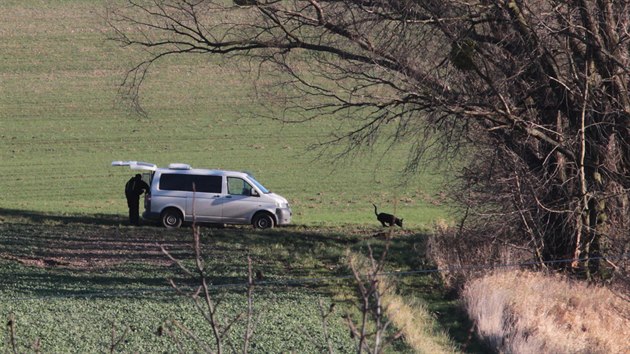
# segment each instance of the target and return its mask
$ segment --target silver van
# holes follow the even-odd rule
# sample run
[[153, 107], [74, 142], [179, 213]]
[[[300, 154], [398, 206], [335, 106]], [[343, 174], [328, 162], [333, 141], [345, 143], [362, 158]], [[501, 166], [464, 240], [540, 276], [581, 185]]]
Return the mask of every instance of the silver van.
[[143, 177], [150, 187], [150, 192], [145, 194], [143, 219], [159, 221], [167, 228], [178, 228], [185, 222], [197, 222], [223, 224], [251, 224], [256, 228], [265, 229], [280, 225], [288, 225], [291, 221], [292, 212], [286, 199], [268, 190], [248, 173], [243, 172], [193, 168], [187, 164], [175, 163], [166, 168], [159, 168], [154, 164], [136, 161], [113, 161], [111, 166], [128, 166], [134, 170], [145, 170]]

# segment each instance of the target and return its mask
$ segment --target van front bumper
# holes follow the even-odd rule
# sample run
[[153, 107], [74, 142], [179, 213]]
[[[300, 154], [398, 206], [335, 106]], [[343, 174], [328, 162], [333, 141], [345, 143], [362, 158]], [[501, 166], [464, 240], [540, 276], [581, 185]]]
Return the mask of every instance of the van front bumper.
[[290, 208], [278, 208], [277, 207], [276, 212], [277, 225], [287, 225], [291, 223], [292, 212]]

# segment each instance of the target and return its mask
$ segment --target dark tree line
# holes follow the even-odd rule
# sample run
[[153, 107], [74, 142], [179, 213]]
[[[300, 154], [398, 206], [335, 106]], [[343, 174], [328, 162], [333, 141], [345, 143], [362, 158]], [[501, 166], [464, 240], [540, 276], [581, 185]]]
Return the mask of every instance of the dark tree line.
[[264, 92], [277, 101], [282, 97], [286, 120], [339, 119], [346, 129], [334, 134], [330, 142], [343, 144], [349, 153], [383, 138], [393, 144], [412, 141], [414, 147], [409, 155], [408, 168], [413, 170], [432, 156], [448, 157], [458, 154], [466, 163], [453, 196], [468, 210], [462, 229], [474, 230], [488, 241], [524, 249], [538, 262], [571, 258], [592, 258], [591, 262], [574, 262], [573, 266], [594, 273], [604, 268], [627, 271], [630, 233], [630, 36], [630, 1], [595, 0], [471, 0], [265, 0], [161, 1], [129, 0], [110, 9], [108, 19], [115, 32], [113, 38], [124, 45], [147, 49], [151, 54], [128, 73], [123, 88], [133, 99], [149, 66], [166, 55], [197, 53], [226, 57], [242, 57], [273, 79]]

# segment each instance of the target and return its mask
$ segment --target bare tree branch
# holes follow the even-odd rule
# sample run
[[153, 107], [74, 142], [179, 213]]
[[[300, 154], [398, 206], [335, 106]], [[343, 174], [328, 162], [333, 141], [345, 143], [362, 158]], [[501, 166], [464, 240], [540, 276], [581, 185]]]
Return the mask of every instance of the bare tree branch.
[[[392, 146], [403, 143], [412, 145], [407, 171], [413, 171], [428, 159], [440, 160], [458, 153], [469, 163], [453, 190], [466, 190], [453, 198], [471, 209], [467, 220], [493, 240], [500, 239], [516, 248], [530, 247], [533, 257], [551, 260], [574, 254], [615, 255], [628, 246], [630, 223], [630, 103], [628, 88], [630, 84], [630, 1], [605, 1], [511, 0], [499, 2], [484, 1], [320, 0], [237, 0], [235, 4], [223, 1], [127, 0], [127, 6], [112, 7], [107, 14], [113, 40], [122, 46], [145, 50], [148, 56], [128, 71], [120, 91], [139, 106], [139, 89], [153, 63], [168, 56], [194, 54], [240, 59], [256, 64], [257, 76], [272, 79], [258, 91], [268, 99], [272, 110], [282, 103], [282, 121], [296, 122], [321, 119], [337, 120], [339, 128], [319, 147], [335, 146], [344, 157], [383, 142]], [[595, 274], [600, 264], [578, 265]], [[521, 188], [512, 188], [517, 179]]]

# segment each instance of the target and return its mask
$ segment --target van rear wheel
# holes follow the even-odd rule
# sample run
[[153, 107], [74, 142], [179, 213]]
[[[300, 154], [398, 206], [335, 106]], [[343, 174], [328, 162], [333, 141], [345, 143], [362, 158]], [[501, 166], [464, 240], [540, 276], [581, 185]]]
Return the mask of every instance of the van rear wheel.
[[254, 216], [254, 217], [252, 221], [254, 228], [260, 229], [264, 229], [273, 228], [274, 224], [274, 220], [272, 216], [266, 213], [259, 213]]
[[161, 221], [163, 226], [168, 229], [178, 228], [182, 225], [183, 221], [183, 217], [178, 209], [170, 208], [163, 211], [161, 215]]

